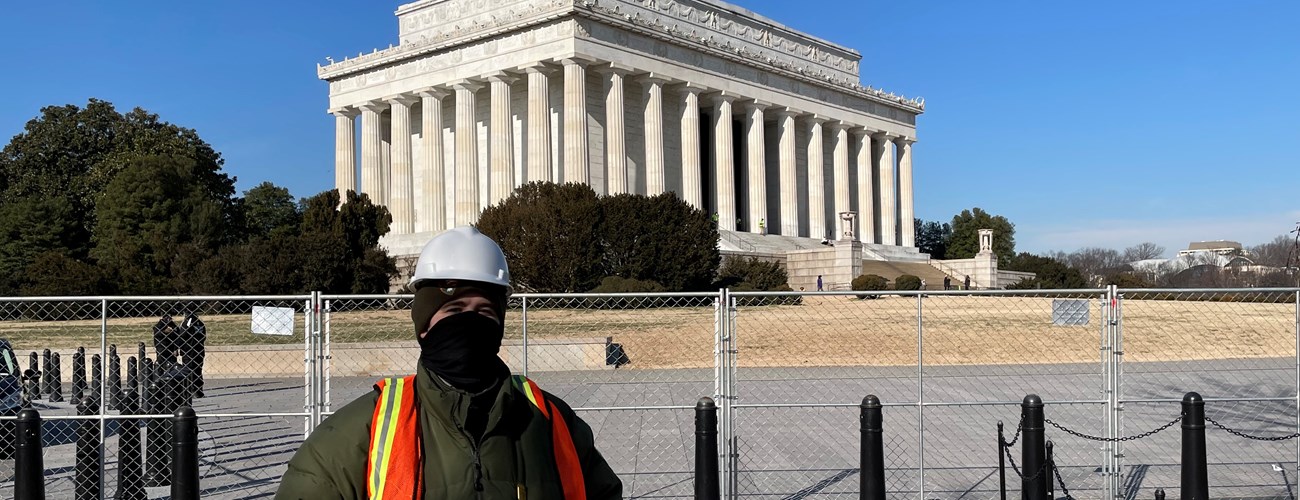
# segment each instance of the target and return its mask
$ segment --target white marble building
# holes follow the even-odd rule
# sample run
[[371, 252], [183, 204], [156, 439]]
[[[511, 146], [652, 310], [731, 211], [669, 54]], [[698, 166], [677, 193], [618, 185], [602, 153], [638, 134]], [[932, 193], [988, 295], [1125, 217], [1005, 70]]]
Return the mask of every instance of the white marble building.
[[[860, 84], [861, 55], [856, 51], [789, 28], [748, 10], [716, 0], [423, 0], [398, 7], [399, 44], [318, 67], [318, 76], [329, 83], [330, 111], [336, 118], [336, 187], [364, 192], [393, 212], [392, 232], [384, 241], [395, 255], [411, 253], [435, 231], [475, 221], [481, 211], [527, 181], [584, 182], [598, 193], [672, 193], [718, 217], [720, 228], [734, 238], [762, 232], [788, 237], [860, 241], [859, 247], [914, 253], [912, 151], [922, 102]], [[840, 218], [848, 212], [854, 220], [842, 230]]]

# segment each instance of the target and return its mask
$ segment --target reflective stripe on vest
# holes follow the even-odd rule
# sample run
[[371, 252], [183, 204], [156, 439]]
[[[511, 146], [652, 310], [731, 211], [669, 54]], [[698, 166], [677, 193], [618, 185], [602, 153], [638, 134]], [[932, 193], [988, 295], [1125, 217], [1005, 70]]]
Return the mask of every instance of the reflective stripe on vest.
[[551, 424], [553, 450], [565, 500], [585, 500], [585, 483], [581, 466], [572, 437], [564, 418], [552, 402], [545, 400], [543, 393], [532, 381], [523, 376], [513, 376], [512, 381], [516, 388], [525, 394], [529, 400]]
[[422, 474], [419, 468], [422, 461], [415, 392], [415, 376], [381, 379], [375, 386], [381, 392], [372, 420], [367, 470], [367, 490], [370, 498], [376, 500], [416, 499], [415, 492], [422, 490]]
[[[367, 470], [367, 489], [370, 498], [375, 500], [412, 499], [420, 498], [423, 491], [422, 462], [417, 402], [415, 395], [415, 375], [402, 378], [388, 378], [380, 380], [375, 386], [380, 392], [372, 420]], [[512, 383], [551, 424], [552, 446], [565, 500], [585, 500], [585, 485], [581, 464], [566, 421], [553, 402], [546, 400], [541, 390], [530, 380], [522, 376], [513, 376]]]

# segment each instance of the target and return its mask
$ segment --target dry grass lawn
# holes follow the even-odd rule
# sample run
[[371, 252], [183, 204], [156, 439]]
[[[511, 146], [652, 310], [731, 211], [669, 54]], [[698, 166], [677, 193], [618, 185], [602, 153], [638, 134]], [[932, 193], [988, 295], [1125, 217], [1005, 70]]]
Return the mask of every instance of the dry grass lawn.
[[[746, 367], [786, 366], [911, 365], [917, 364], [918, 302], [914, 297], [889, 297], [872, 300], [823, 296], [805, 297], [800, 305], [741, 306], [735, 318], [739, 366]], [[1099, 359], [1103, 325], [1099, 300], [1089, 299], [1090, 315], [1087, 326], [1055, 326], [1051, 323], [1051, 298], [930, 296], [921, 305], [925, 363], [938, 365], [1094, 362]], [[1296, 305], [1218, 302], [1126, 300], [1123, 304], [1123, 347], [1127, 361], [1159, 361], [1296, 356]], [[713, 367], [715, 311], [710, 307], [674, 307], [618, 310], [529, 308], [527, 326], [530, 339], [606, 338], [622, 344], [633, 361], [629, 369]], [[20, 353], [41, 348], [98, 347], [101, 321], [0, 321], [0, 338], [10, 339]], [[332, 343], [349, 343], [413, 339], [408, 310], [332, 312], [329, 321]], [[248, 314], [205, 316], [211, 345], [303, 343], [302, 315], [296, 318], [297, 335], [282, 337], [251, 334]], [[154, 318], [108, 320], [108, 341], [129, 350], [139, 341], [149, 342]], [[523, 337], [523, 317], [517, 309], [509, 314], [507, 338]]]

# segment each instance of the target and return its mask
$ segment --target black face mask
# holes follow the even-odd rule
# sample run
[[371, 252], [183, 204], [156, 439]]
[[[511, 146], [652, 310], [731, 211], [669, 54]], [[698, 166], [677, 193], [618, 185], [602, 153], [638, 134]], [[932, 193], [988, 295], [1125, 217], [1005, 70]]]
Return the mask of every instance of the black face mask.
[[498, 356], [504, 333], [504, 325], [491, 318], [476, 312], [462, 312], [439, 320], [419, 342], [421, 349], [420, 364], [456, 387], [474, 393], [482, 392], [508, 376], [510, 371]]

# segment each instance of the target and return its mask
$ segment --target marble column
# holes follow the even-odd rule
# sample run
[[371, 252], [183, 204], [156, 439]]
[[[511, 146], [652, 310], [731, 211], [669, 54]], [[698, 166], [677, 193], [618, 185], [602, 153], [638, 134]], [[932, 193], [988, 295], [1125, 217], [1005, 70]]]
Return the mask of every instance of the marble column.
[[607, 193], [611, 195], [629, 193], [628, 158], [626, 144], [625, 105], [624, 81], [630, 69], [611, 65], [601, 70], [606, 77], [605, 113], [606, 111], [605, 138]]
[[850, 144], [848, 130], [850, 126], [843, 122], [837, 122], [831, 126], [835, 137], [835, 144], [833, 152], [833, 176], [831, 183], [834, 189], [834, 213], [835, 219], [831, 225], [837, 229], [832, 231], [836, 240], [844, 238], [843, 231], [837, 230], [840, 226], [839, 217], [840, 213], [851, 211], [850, 186], [849, 148]]
[[[765, 149], [764, 110], [769, 107], [768, 103], [755, 100], [746, 103], [746, 127], [747, 131], [746, 146], [748, 193], [748, 228], [750, 233], [759, 233], [766, 230], [767, 222], [766, 162]], [[760, 222], [764, 224], [764, 229], [760, 230]]]
[[735, 97], [723, 94], [712, 95], [714, 142], [713, 153], [715, 180], [716, 212], [719, 218], [719, 229], [736, 231], [737, 227], [736, 195], [734, 173], [735, 167], [732, 107]]
[[682, 109], [680, 130], [681, 134], [682, 172], [682, 197], [685, 202], [698, 209], [705, 209], [702, 194], [702, 161], [700, 147], [700, 94], [703, 88], [687, 85], [682, 87]]
[[777, 113], [779, 128], [779, 146], [778, 151], [780, 195], [780, 230], [779, 234], [787, 236], [799, 236], [800, 221], [798, 211], [796, 121], [797, 111], [786, 108]]
[[359, 111], [348, 107], [344, 107], [329, 111], [336, 117], [336, 149], [335, 153], [336, 185], [341, 203], [347, 201], [347, 191], [356, 191], [357, 187], [356, 154], [355, 123]]
[[913, 195], [913, 178], [911, 152], [911, 147], [914, 142], [910, 137], [899, 137], [894, 141], [898, 152], [899, 178], [899, 188], [900, 236], [900, 245], [906, 247], [915, 247], [915, 225]]
[[808, 129], [807, 164], [808, 177], [809, 237], [818, 239], [827, 237], [825, 188], [824, 175], [824, 142], [823, 127], [824, 119], [810, 116], [807, 120]]
[[418, 167], [422, 174], [421, 183], [418, 189], [420, 209], [416, 212], [422, 215], [416, 222], [416, 232], [440, 232], [446, 228], [446, 196], [443, 127], [443, 99], [450, 94], [446, 90], [430, 88], [419, 92], [422, 104], [422, 118], [421, 141], [423, 155]]
[[523, 67], [528, 76], [528, 133], [526, 137], [527, 159], [524, 182], [540, 181], [552, 182], [550, 111], [549, 93], [549, 82], [550, 68], [540, 63]]
[[514, 189], [514, 165], [513, 130], [510, 85], [517, 79], [505, 73], [497, 72], [487, 76], [490, 86], [489, 159], [490, 171], [488, 199], [490, 205], [495, 205], [508, 197]]
[[898, 218], [895, 205], [894, 158], [891, 142], [894, 136], [888, 133], [880, 132], [872, 136], [875, 143], [876, 158], [875, 163], [879, 177], [880, 208], [879, 223], [881, 234], [880, 244], [893, 246], [897, 245], [897, 224]]
[[455, 127], [455, 156], [456, 162], [455, 177], [455, 222], [456, 226], [467, 225], [476, 222], [480, 212], [478, 187], [479, 183], [478, 177], [479, 173], [476, 116], [476, 92], [484, 87], [481, 83], [462, 80], [452, 85], [455, 91], [456, 120]]
[[665, 81], [657, 78], [645, 78], [646, 104], [644, 110], [644, 128], [646, 183], [646, 195], [653, 196], [661, 194], [667, 190], [666, 183], [666, 169], [664, 153], [664, 135], [662, 91]]
[[857, 233], [859, 240], [865, 243], [875, 243], [876, 221], [874, 189], [874, 180], [875, 176], [872, 166], [872, 152], [871, 135], [872, 131], [864, 129], [858, 129], [853, 132], [858, 144], [857, 164], [858, 180], [858, 224]]
[[381, 185], [382, 154], [381, 149], [383, 145], [382, 132], [381, 114], [388, 106], [379, 102], [371, 102], [360, 106], [362, 111], [362, 145], [361, 192], [368, 195], [373, 204], [382, 204], [383, 191]]
[[563, 182], [589, 183], [590, 179], [589, 171], [590, 167], [588, 153], [586, 91], [585, 75], [586, 61], [565, 58], [562, 62], [564, 67], [564, 128], [563, 147], [564, 175]]
[[414, 232], [413, 177], [413, 162], [411, 138], [411, 119], [410, 114], [411, 106], [419, 100], [413, 96], [399, 96], [387, 99], [391, 110], [391, 168], [389, 192], [389, 208], [392, 215], [392, 234], [410, 234]]

